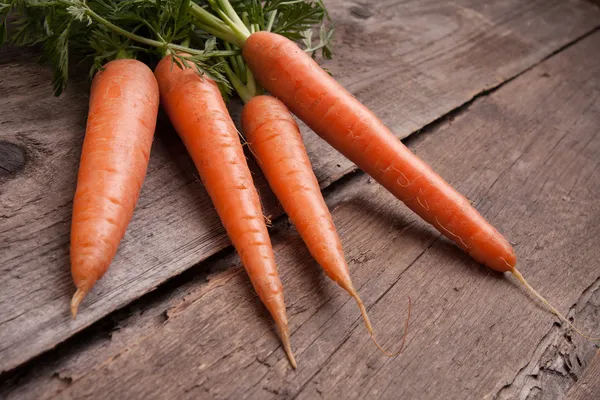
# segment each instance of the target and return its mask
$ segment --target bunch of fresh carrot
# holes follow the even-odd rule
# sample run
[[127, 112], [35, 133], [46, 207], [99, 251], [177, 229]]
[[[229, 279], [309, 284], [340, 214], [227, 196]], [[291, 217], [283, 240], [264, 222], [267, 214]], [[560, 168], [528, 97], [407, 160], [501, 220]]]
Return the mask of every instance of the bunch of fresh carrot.
[[[69, 48], [85, 49], [99, 71], [92, 82], [89, 115], [74, 203], [71, 237], [71, 269], [77, 289], [72, 302], [73, 316], [85, 295], [108, 268], [131, 217], [146, 173], [159, 99], [194, 162], [222, 222], [258, 294], [276, 322], [291, 365], [296, 366], [291, 346], [282, 288], [260, 202], [236, 128], [226, 108], [224, 97], [232, 87], [245, 104], [242, 116], [243, 135], [274, 192], [316, 261], [323, 267], [324, 271], [356, 300], [373, 341], [378, 347], [365, 307], [351, 280], [340, 240], [314, 174], [293, 113], [330, 144], [365, 171], [410, 208], [474, 258], [495, 271], [512, 273], [524, 286], [562, 320], [573, 325], [530, 286], [516, 268], [516, 257], [510, 244], [461, 195], [399, 141], [377, 117], [349, 93], [313, 60], [317, 49], [329, 58], [332, 30], [326, 22], [327, 14], [321, 1], [247, 0], [209, 0], [205, 3], [194, 3], [187, 0], [130, 0], [122, 1], [42, 0], [22, 1], [10, 5], [21, 17], [14, 40], [18, 45], [43, 42], [56, 71], [55, 87], [60, 90], [66, 84]], [[145, 64], [130, 57], [149, 55], [161, 57], [153, 73]], [[313, 25], [320, 25], [318, 44], [313, 45]], [[41, 10], [52, 11], [53, 18], [50, 22]], [[50, 23], [54, 30], [39, 28]], [[294, 42], [303, 42], [303, 50]]]

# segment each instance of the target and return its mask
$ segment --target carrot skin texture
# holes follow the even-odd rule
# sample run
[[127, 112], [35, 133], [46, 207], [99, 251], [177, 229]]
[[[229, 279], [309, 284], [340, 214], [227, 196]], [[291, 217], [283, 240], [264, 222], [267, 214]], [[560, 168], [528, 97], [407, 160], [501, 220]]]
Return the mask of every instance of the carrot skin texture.
[[[232, 242], [238, 253], [257, 294], [271, 314], [279, 328], [285, 346], [290, 346], [284, 342], [289, 340], [288, 325], [282, 287], [276, 266], [272, 247], [262, 211], [259, 197], [253, 182], [236, 128], [229, 114], [217, 85], [207, 77], [200, 77], [193, 68], [180, 69], [167, 55], [156, 67], [155, 73], [160, 89], [161, 102], [171, 122], [183, 141], [198, 171], [202, 181]], [[290, 349], [285, 349], [294, 368], [295, 364]]]
[[95, 76], [91, 88], [90, 105], [73, 206], [70, 248], [71, 270], [73, 279], [78, 291], [71, 302], [74, 316], [79, 303], [96, 282], [104, 275], [116, 253], [121, 240], [131, 219], [146, 174], [155, 128], [159, 103], [158, 85], [151, 70], [144, 63], [134, 60], [123, 59], [110, 62]]
[[313, 257], [323, 268], [329, 277], [348, 290], [352, 287], [348, 268], [343, 252], [341, 243], [328, 208], [322, 196], [318, 182], [314, 174], [297, 125], [290, 112], [282, 102], [271, 96], [258, 96], [252, 98], [245, 106], [242, 113], [242, 124], [244, 133], [249, 145], [269, 183], [271, 188], [281, 203]]
[[471, 205], [467, 199], [448, 184], [424, 162], [413, 153], [369, 110], [357, 100], [293, 42], [277, 34], [262, 31], [252, 34], [247, 40], [243, 49], [243, 56], [258, 82], [266, 89], [285, 103], [293, 113], [330, 144], [376, 180], [411, 209], [479, 262], [499, 272], [512, 271], [516, 265], [516, 256], [510, 244]]

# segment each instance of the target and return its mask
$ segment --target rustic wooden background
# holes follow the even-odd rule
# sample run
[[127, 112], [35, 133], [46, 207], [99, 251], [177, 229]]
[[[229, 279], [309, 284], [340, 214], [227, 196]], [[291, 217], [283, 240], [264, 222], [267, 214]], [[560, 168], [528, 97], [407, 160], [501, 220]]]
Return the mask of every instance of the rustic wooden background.
[[[0, 366], [0, 398], [373, 398], [600, 398], [598, 346], [571, 333], [526, 294], [513, 279], [493, 273], [469, 259], [308, 130], [304, 130], [307, 147], [343, 241], [354, 282], [369, 309], [379, 339], [390, 349], [399, 343], [409, 295], [413, 301], [413, 316], [405, 353], [390, 360], [379, 353], [369, 341], [355, 304], [320, 271], [285, 218], [257, 169], [256, 180], [266, 211], [276, 221], [271, 231], [284, 287], [299, 369], [291, 371], [267, 315], [248, 283], [179, 139], [166, 123], [159, 125], [146, 181], [135, 215], [111, 269], [86, 300], [76, 321], [70, 319], [68, 303], [74, 289], [69, 274], [68, 245], [71, 205], [86, 116], [88, 84], [81, 78], [59, 99], [52, 97], [49, 68], [37, 66], [31, 53], [10, 49], [0, 52]], [[337, 28], [334, 59], [324, 65], [418, 154], [467, 197], [516, 246], [520, 268], [533, 285], [588, 333], [600, 331], [600, 8], [588, 0], [442, 0], [364, 1], [328, 0]]]

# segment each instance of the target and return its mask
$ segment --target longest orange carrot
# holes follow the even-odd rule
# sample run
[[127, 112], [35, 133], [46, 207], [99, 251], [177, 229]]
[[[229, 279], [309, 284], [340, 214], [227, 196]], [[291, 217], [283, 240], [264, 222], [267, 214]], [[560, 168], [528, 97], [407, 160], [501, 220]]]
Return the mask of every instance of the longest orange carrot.
[[516, 256], [510, 244], [472, 207], [467, 199], [455, 190], [399, 140], [392, 133], [374, 114], [358, 101], [294, 43], [282, 36], [267, 32], [257, 32], [248, 37], [243, 50], [244, 57], [259, 83], [281, 100], [313, 130], [382, 185], [410, 208], [478, 261], [497, 271], [511, 271], [516, 264]]
[[138, 60], [122, 59], [106, 63], [103, 70], [97, 73], [91, 86], [90, 106], [73, 207], [70, 250], [72, 276], [77, 289], [71, 303], [72, 315], [76, 315], [78, 306], [95, 282], [103, 276], [116, 253], [131, 217], [142, 186], [147, 169], [159, 105], [158, 85], [150, 69]]
[[215, 82], [206, 77], [202, 77], [192, 68], [182, 69], [173, 63], [170, 57], [165, 57], [156, 68], [155, 73], [160, 89], [161, 101], [174, 127], [182, 139], [198, 170], [202, 181], [234, 246], [239, 254], [256, 292], [271, 314], [279, 329], [284, 348], [293, 367], [297, 366], [291, 348], [282, 287], [275, 263], [273, 251], [261, 208], [260, 201], [251, 176], [237, 131]]
[[577, 328], [543, 297], [529, 285], [516, 267], [517, 260], [513, 249], [504, 237], [482, 217], [466, 198], [453, 188], [401, 142], [371, 111], [357, 100], [293, 42], [278, 34], [261, 31], [249, 35], [243, 44], [243, 56], [258, 82], [266, 89], [279, 98], [305, 123], [335, 148], [375, 179], [422, 218], [434, 226], [445, 236], [454, 242], [476, 260], [494, 270], [501, 272], [511, 272], [527, 289], [556, 315], [582, 336], [595, 340], [581, 333]]

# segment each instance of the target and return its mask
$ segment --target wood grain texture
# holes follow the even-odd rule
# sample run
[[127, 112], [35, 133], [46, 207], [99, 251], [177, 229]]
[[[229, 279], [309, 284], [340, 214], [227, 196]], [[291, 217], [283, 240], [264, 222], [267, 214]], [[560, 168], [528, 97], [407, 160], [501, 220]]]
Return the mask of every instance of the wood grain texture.
[[[390, 360], [379, 353], [370, 342], [354, 302], [322, 273], [312, 260], [294, 230], [282, 221], [274, 229], [273, 240], [287, 297], [292, 339], [299, 367], [292, 371], [274, 333], [266, 327], [268, 319], [240, 268], [228, 268], [237, 259], [229, 254], [205, 266], [213, 275], [196, 274], [186, 283], [153, 299], [134, 304], [110, 329], [59, 349], [28, 370], [14, 375], [0, 387], [0, 395], [9, 399], [37, 397], [90, 398], [100, 393], [106, 398], [212, 398], [291, 399], [336, 398], [562, 399], [593, 358], [598, 347], [563, 328], [510, 277], [496, 274], [477, 264], [421, 221], [366, 175], [358, 172], [326, 196], [343, 241], [354, 284], [368, 307], [380, 342], [393, 349], [400, 340], [409, 295], [413, 304], [411, 327], [405, 353]], [[597, 200], [600, 195], [600, 64], [594, 50], [600, 47], [600, 31], [546, 61], [492, 93], [477, 99], [465, 112], [410, 141], [409, 146], [472, 200], [478, 209], [513, 242], [520, 259], [519, 268], [535, 287], [587, 332], [600, 331], [600, 204]], [[597, 375], [589, 378], [596, 388]]]
[[[68, 264], [68, 240], [71, 206], [87, 108], [87, 83], [74, 84], [63, 97], [56, 99], [51, 95], [49, 70], [35, 65], [31, 54], [12, 51], [0, 53], [0, 136], [3, 152], [10, 148], [13, 155], [0, 174], [0, 251], [2, 255], [0, 293], [0, 371], [9, 370], [55, 346], [82, 329], [226, 247], [229, 243], [191, 164], [175, 134], [163, 125], [159, 130], [153, 147], [149, 171], [135, 215], [109, 272], [85, 301], [76, 321], [70, 320], [67, 304], [73, 291]], [[397, 2], [389, 0], [359, 4], [337, 0], [328, 2], [338, 26], [336, 60], [326, 65], [357, 97], [373, 108], [400, 137], [404, 137], [471, 99], [479, 93], [515, 76], [600, 24], [600, 11], [586, 1], [543, 0], [533, 1], [516, 0], [488, 2], [465, 0], [450, 3], [438, 0]], [[305, 131], [306, 144], [322, 186], [326, 186], [355, 168], [312, 134]], [[262, 181], [257, 177], [267, 213], [275, 216], [281, 213]]]
[[584, 400], [598, 398], [600, 395], [600, 350], [599, 350], [587, 368], [585, 373], [577, 383], [570, 390], [567, 398], [570, 400]]

